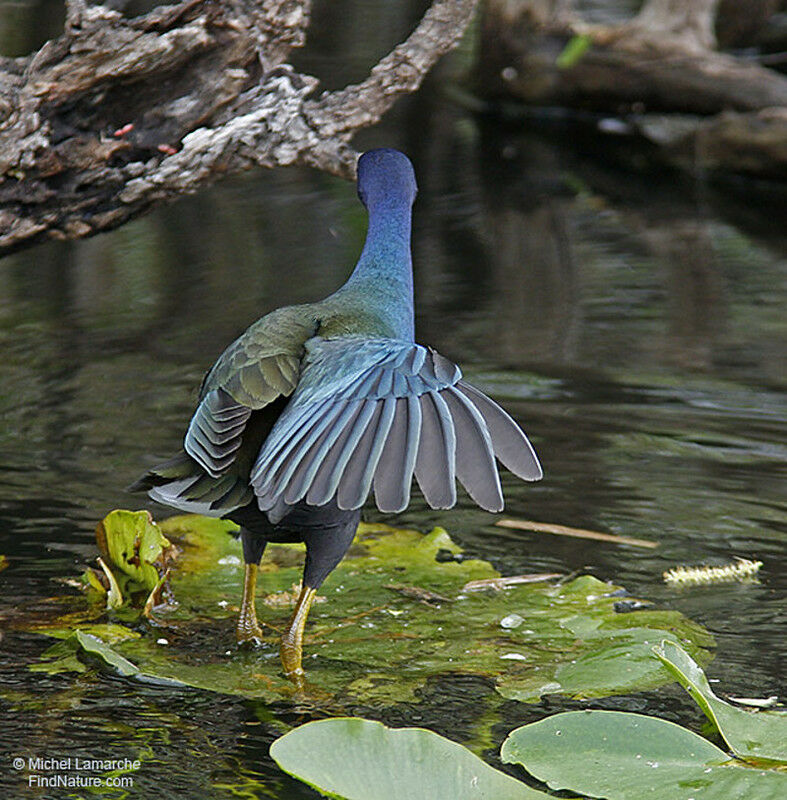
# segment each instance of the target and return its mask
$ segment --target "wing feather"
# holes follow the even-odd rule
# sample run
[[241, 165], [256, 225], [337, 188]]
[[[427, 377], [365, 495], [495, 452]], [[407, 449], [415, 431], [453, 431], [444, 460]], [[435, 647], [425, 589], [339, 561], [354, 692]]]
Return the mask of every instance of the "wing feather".
[[457, 390], [463, 393], [479, 411], [485, 420], [492, 442], [495, 454], [508, 469], [520, 478], [530, 481], [541, 480], [543, 473], [538, 458], [526, 435], [505, 410], [479, 390], [463, 381], [458, 381]]
[[384, 400], [377, 400], [375, 414], [368, 426], [340, 480], [337, 496], [338, 506], [342, 509], [353, 509], [363, 504], [370, 491], [375, 472], [392, 425], [396, 408], [396, 399], [388, 395]]
[[[302, 413], [294, 418], [286, 431], [279, 437], [281, 441], [275, 458], [267, 462], [263, 471], [261, 462], [251, 474], [251, 481], [257, 491], [262, 494], [268, 491], [273, 484], [280, 483], [284, 474], [291, 475], [290, 466], [297, 467], [298, 460], [336, 419], [337, 415], [341, 414], [345, 406], [325, 400], [310, 409], [304, 409]], [[263, 450], [269, 445], [265, 444]]]
[[448, 508], [455, 504], [457, 477], [480, 506], [494, 512], [504, 507], [495, 454], [508, 466], [535, 479], [535, 457], [526, 438], [514, 421], [494, 402], [462, 381], [459, 368], [436, 352], [409, 342], [354, 336], [309, 339], [297, 389], [262, 446], [250, 477], [260, 509], [270, 514], [279, 507], [290, 507], [302, 501], [318, 507], [334, 500], [342, 510], [361, 507], [373, 487], [377, 506], [384, 511], [402, 511], [409, 501], [414, 476], [431, 508]]
[[496, 464], [492, 442], [483, 417], [472, 403], [462, 394], [452, 387], [442, 393], [455, 425], [457, 446], [456, 457], [456, 472], [459, 480], [476, 503], [486, 510], [496, 512], [501, 511], [504, 506], [502, 491]]
[[224, 514], [229, 509], [233, 509], [248, 504], [252, 500], [254, 496], [252, 488], [242, 476], [238, 476], [233, 486], [223, 495], [211, 503], [211, 510], [218, 509], [222, 509]]
[[341, 476], [359, 441], [363, 435], [375, 411], [375, 403], [361, 402], [351, 420], [338, 436], [330, 453], [319, 465], [306, 495], [307, 503], [315, 505], [322, 505], [330, 501], [336, 493]]
[[418, 397], [397, 397], [394, 418], [374, 476], [374, 488], [376, 505], [383, 512], [396, 513], [405, 509], [409, 502], [412, 482], [421, 430], [421, 411]]
[[184, 441], [184, 449], [213, 478], [219, 477], [233, 461], [234, 455], [241, 443], [242, 433], [252, 411], [238, 403], [226, 392], [221, 388], [212, 390], [205, 395], [191, 420]]
[[281, 396], [288, 396], [295, 390], [300, 372], [300, 362], [305, 350], [305, 343], [315, 332], [315, 322], [306, 307], [285, 307], [263, 317], [225, 350], [205, 377], [200, 393], [200, 402], [190, 422], [184, 441], [184, 449], [211, 478], [219, 478], [231, 469], [252, 411], [261, 409]]
[[455, 458], [456, 442], [453, 422], [444, 400], [435, 392], [429, 392], [421, 396], [422, 426], [415, 468], [415, 477], [429, 505], [434, 508], [450, 508], [456, 503], [455, 469]]
[[289, 483], [288, 496], [299, 498], [296, 502], [302, 499], [308, 490], [316, 473], [346, 427], [353, 424], [360, 410], [360, 402], [355, 401], [335, 403], [332, 412], [326, 416], [317, 436], [311, 438], [311, 443], [308, 449], [293, 456], [291, 468], [278, 479], [273, 494], [282, 494]]

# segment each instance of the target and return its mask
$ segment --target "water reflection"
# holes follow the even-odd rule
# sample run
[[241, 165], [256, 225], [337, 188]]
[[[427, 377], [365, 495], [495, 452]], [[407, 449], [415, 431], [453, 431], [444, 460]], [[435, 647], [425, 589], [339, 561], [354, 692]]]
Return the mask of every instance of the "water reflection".
[[22, 2], [10, 2], [3, 0], [0, 4], [0, 55], [13, 57], [28, 55], [41, 47], [47, 40], [55, 38], [62, 34], [65, 18], [64, 3], [59, 0], [26, 0]]
[[[442, 523], [472, 552], [492, 560], [504, 573], [585, 569], [698, 619], [719, 634], [719, 657], [711, 669], [731, 693], [775, 693], [783, 659], [784, 433], [782, 319], [778, 289], [783, 276], [784, 231], [771, 213], [756, 214], [757, 198], [690, 182], [624, 145], [615, 151], [572, 133], [528, 134], [479, 122], [446, 105], [434, 86], [364, 141], [398, 144], [413, 155], [421, 185], [414, 232], [419, 338], [462, 362], [473, 379], [503, 399], [532, 435], [546, 468], [546, 479], [533, 487], [505, 478], [509, 514], [658, 540], [655, 552], [496, 529], [493, 517], [464, 502], [454, 513], [428, 511], [418, 499], [398, 521], [421, 528]], [[94, 522], [113, 507], [139, 503], [122, 489], [138, 472], [178, 447], [201, 374], [228, 342], [268, 308], [322, 297], [343, 282], [361, 247], [365, 217], [349, 185], [303, 169], [240, 177], [90, 241], [46, 245], [0, 261], [0, 549], [12, 562], [2, 575], [4, 604], [34, 604], [59, 591], [50, 578], [74, 573], [91, 555]], [[282, 776], [267, 758], [267, 746], [294, 711], [138, 686], [116, 679], [27, 674], [26, 663], [45, 646], [40, 637], [12, 635], [4, 639], [0, 666], [12, 723], [0, 735], [0, 747], [76, 753], [98, 742], [112, 758], [130, 746], [151, 760], [139, 785], [149, 792], [171, 778], [170, 797], [205, 793], [210, 786], [258, 780], [276, 797], [315, 796]], [[426, 691], [422, 705], [389, 711], [391, 722], [422, 724], [481, 743], [544, 711], [508, 702], [457, 726], [455, 712], [480, 688], [449, 680]], [[736, 554], [765, 560], [762, 585], [674, 590], [661, 585], [661, 571], [676, 564], [730, 559]], [[693, 708], [668, 691], [607, 702], [609, 706], [664, 712], [683, 722], [696, 722]], [[47, 708], [29, 706], [35, 693], [48, 698]]]

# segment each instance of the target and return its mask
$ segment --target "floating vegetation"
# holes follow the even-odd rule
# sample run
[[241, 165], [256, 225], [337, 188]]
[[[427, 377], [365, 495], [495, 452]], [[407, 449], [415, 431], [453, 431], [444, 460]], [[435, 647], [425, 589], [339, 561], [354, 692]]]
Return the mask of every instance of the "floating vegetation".
[[[714, 695], [702, 669], [679, 644], [666, 640], [652, 652], [673, 673], [721, 733], [734, 757], [700, 735], [666, 720], [637, 713], [589, 709], [556, 714], [512, 730], [499, 750], [502, 763], [518, 764], [551, 789], [610, 800], [640, 800], [645, 797], [715, 800], [742, 798], [749, 800], [779, 800], [787, 796], [787, 713], [737, 710]], [[314, 721], [293, 729], [273, 742], [269, 753], [284, 771], [328, 796], [350, 800], [368, 800], [372, 786], [375, 800], [393, 800], [408, 796], [470, 800], [485, 797], [497, 800], [548, 800], [555, 797], [489, 766], [459, 744], [423, 728], [388, 728], [379, 722], [360, 718], [345, 717]], [[516, 660], [523, 656], [508, 652], [500, 658]]]
[[96, 530], [96, 539], [100, 555], [97, 559], [101, 572], [90, 568], [83, 577], [84, 586], [106, 595], [106, 609], [112, 611], [123, 607], [133, 596], [142, 594], [146, 599], [144, 606], [144, 615], [150, 617], [154, 607], [169, 599], [168, 579], [170, 574], [169, 566], [177, 557], [178, 551], [161, 532], [158, 526], [148, 511], [133, 512], [125, 510], [114, 510], [98, 524]]
[[[295, 606], [300, 595], [302, 587], [302, 582], [294, 582], [289, 590], [285, 589], [279, 592], [272, 592], [267, 594], [262, 598], [262, 602], [267, 606], [274, 608], [290, 608]], [[312, 603], [317, 604], [327, 602], [327, 597], [319, 595], [314, 597]], [[220, 560], [227, 563], [224, 559]]]
[[[703, 670], [684, 649], [672, 642], [665, 640], [652, 651], [672, 673], [718, 730], [731, 751], [739, 758], [787, 763], [787, 713], [780, 711], [752, 711], [736, 708], [715, 695]], [[787, 790], [787, 775], [784, 775], [785, 786]], [[787, 791], [779, 796], [787, 796]]]
[[674, 585], [699, 585], [740, 581], [740, 582], [755, 581], [763, 562], [739, 558], [733, 563], [721, 566], [699, 566], [691, 567], [681, 566], [673, 568], [664, 572], [663, 577], [666, 583]]
[[[440, 527], [427, 534], [375, 524], [360, 526], [353, 548], [321, 588], [328, 601], [314, 610], [306, 633], [310, 656], [308, 675], [315, 694], [371, 705], [418, 701], [419, 691], [431, 680], [446, 673], [484, 676], [503, 697], [535, 703], [546, 692], [587, 698], [657, 687], [669, 680], [671, 674], [651, 653], [653, 644], [667, 638], [685, 646], [703, 664], [714, 641], [708, 632], [674, 610], [652, 610], [618, 613], [620, 588], [584, 574], [555, 586], [539, 575], [539, 583], [527, 583], [533, 576], [501, 577], [488, 562], [470, 558], [445, 560], [444, 554], [462, 555], [461, 550]], [[116, 671], [123, 663], [126, 676], [148, 681], [168, 681], [230, 694], [273, 700], [291, 697], [292, 684], [279, 673], [278, 638], [268, 637], [255, 651], [239, 651], [234, 642], [235, 603], [242, 588], [241, 544], [230, 534], [237, 527], [226, 521], [190, 515], [174, 517], [154, 525], [145, 512], [113, 512], [102, 522], [103, 551], [112, 553], [112, 564], [102, 558], [122, 589], [123, 606], [107, 608], [107, 594], [93, 569], [83, 597], [62, 598], [66, 606], [35, 617], [21, 616], [14, 625], [67, 640], [63, 647], [44, 654], [41, 671], [97, 666]], [[270, 544], [260, 566], [260, 594], [269, 598], [262, 616], [266, 627], [277, 632], [288, 622], [304, 555], [302, 546]], [[171, 599], [160, 605], [149, 597], [161, 583], [170, 583]], [[107, 641], [98, 624], [112, 624], [113, 641]], [[492, 591], [469, 591], [474, 584]], [[125, 629], [137, 635], [117, 636]]]

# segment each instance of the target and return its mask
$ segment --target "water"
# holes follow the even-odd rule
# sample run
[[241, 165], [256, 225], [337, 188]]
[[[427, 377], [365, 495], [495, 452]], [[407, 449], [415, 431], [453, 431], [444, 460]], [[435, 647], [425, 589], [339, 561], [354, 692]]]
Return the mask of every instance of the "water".
[[[493, 517], [463, 501], [454, 512], [431, 511], [417, 497], [407, 512], [385, 521], [426, 530], [440, 523], [470, 552], [490, 560], [504, 573], [582, 570], [623, 585], [632, 593], [687, 614], [717, 634], [717, 656], [708, 669], [717, 689], [736, 695], [765, 696], [784, 691], [785, 501], [784, 226], [773, 210], [783, 198], [775, 188], [676, 175], [634, 146], [602, 142], [565, 128], [530, 134], [474, 119], [445, 103], [436, 80], [416, 101], [399, 106], [384, 127], [362, 135], [359, 146], [398, 145], [413, 157], [421, 186], [414, 224], [418, 338], [460, 362], [470, 378], [505, 403], [530, 434], [546, 469], [543, 482], [528, 486], [506, 476], [507, 515], [658, 540], [659, 549], [648, 550], [497, 528]], [[238, 177], [91, 241], [41, 246], [0, 262], [0, 547], [11, 563], [0, 575], [3, 607], [36, 612], [64, 589], [54, 579], [75, 574], [95, 556], [93, 527], [113, 507], [141, 507], [124, 489], [144, 468], [178, 449], [202, 374], [227, 343], [267, 309], [324, 296], [344, 281], [363, 243], [364, 216], [349, 184], [310, 171], [294, 169]], [[0, 645], [2, 778], [6, 796], [30, 795], [6, 764], [11, 756], [142, 758], [131, 795], [232, 797], [230, 786], [249, 797], [310, 798], [316, 794], [282, 775], [266, 754], [269, 743], [289, 725], [315, 718], [310, 710], [151, 687], [106, 675], [46, 676], [26, 669], [49, 644], [43, 637], [6, 630]], [[578, 703], [553, 698], [535, 707], [500, 701], [483, 680], [453, 676], [426, 688], [420, 703], [386, 710], [346, 709], [402, 725], [424, 725], [470, 745], [491, 760], [511, 727]], [[672, 565], [728, 562], [737, 556], [763, 560], [761, 582], [676, 590], [663, 585], [661, 573]], [[700, 730], [701, 715], [676, 687], [592, 704], [661, 715]], [[377, 41], [354, 48], [346, 69], [351, 80], [387, 45]], [[341, 43], [327, 43], [310, 56], [318, 72]], [[410, 23], [403, 13], [390, 30]]]

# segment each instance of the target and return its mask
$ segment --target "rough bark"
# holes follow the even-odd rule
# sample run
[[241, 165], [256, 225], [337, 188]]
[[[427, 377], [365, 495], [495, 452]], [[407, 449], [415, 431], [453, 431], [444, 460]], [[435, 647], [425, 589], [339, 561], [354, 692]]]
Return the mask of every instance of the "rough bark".
[[[511, 14], [511, 0], [486, 0], [479, 86], [488, 96], [512, 94], [532, 104], [562, 104], [613, 113], [634, 105], [655, 111], [677, 111], [710, 114], [727, 110], [750, 111], [787, 104], [787, 78], [775, 72], [708, 49], [699, 44], [712, 36], [712, 8], [717, 1], [659, 0], [646, 4], [640, 15], [626, 25], [615, 27], [595, 27], [562, 16], [556, 24], [533, 25], [528, 2], [519, 0], [519, 16]], [[581, 35], [588, 37], [588, 48], [570, 65], [560, 65], [558, 58], [570, 40]], [[672, 17], [664, 15], [670, 5], [682, 7], [683, 12]]]
[[312, 0], [187, 0], [130, 20], [102, 6], [89, 6], [82, 0], [69, 0], [65, 34], [25, 59], [0, 59], [0, 255], [47, 237], [78, 238], [115, 227], [158, 203], [196, 191], [221, 176], [258, 166], [306, 164], [346, 177], [353, 177], [357, 155], [349, 145], [354, 132], [379, 120], [399, 96], [414, 91], [436, 60], [458, 42], [473, 13], [476, 0], [435, 0], [411, 36], [384, 58], [361, 84], [312, 98], [318, 81], [296, 71], [286, 62], [292, 49], [303, 45]]
[[[648, 0], [635, 18], [620, 26], [590, 26], [564, 12], [546, 21], [542, 1], [487, 0], [482, 25], [482, 41], [477, 90], [491, 100], [512, 97], [535, 106], [559, 106], [628, 117], [634, 129], [653, 129], [644, 115], [655, 114], [694, 115], [690, 120], [683, 116], [664, 139], [670, 150], [681, 157], [692, 152], [693, 164], [783, 178], [787, 175], [784, 142], [787, 138], [784, 111], [787, 107], [787, 77], [769, 69], [714, 50], [714, 19], [718, 0]], [[582, 39], [582, 45], [568, 61], [561, 58], [569, 44]], [[666, 125], [662, 116], [657, 127], [664, 132]]]

